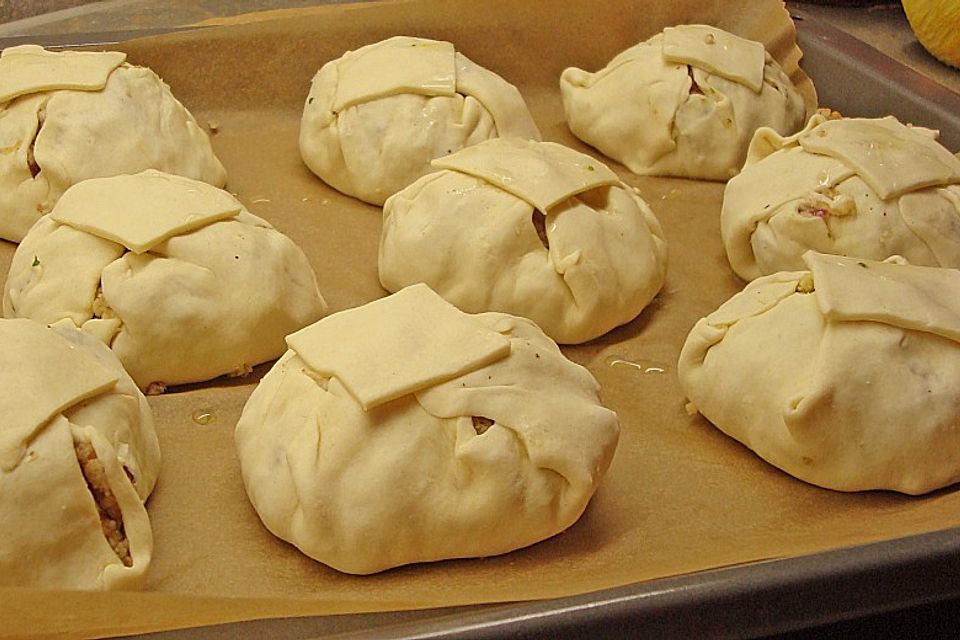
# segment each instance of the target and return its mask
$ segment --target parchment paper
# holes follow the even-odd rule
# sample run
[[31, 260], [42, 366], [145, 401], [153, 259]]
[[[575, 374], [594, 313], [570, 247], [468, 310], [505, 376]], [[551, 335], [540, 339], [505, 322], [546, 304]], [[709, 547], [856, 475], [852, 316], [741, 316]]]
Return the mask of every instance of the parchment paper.
[[[951, 489], [916, 498], [881, 492], [845, 494], [812, 487], [773, 468], [697, 416], [688, 416], [676, 376], [676, 361], [685, 336], [694, 323], [743, 286], [729, 269], [719, 238], [720, 183], [636, 177], [607, 161], [644, 195], [663, 224], [671, 248], [666, 288], [636, 320], [589, 344], [565, 349], [566, 355], [591, 369], [602, 385], [604, 403], [619, 413], [623, 435], [607, 477], [581, 520], [564, 533], [532, 547], [499, 557], [405, 567], [369, 577], [345, 576], [312, 561], [265, 531], [245, 497], [231, 435], [243, 404], [268, 364], [246, 379], [194, 385], [149, 398], [157, 417], [164, 462], [159, 484], [148, 505], [155, 535], [155, 555], [145, 593], [56, 593], [0, 588], [0, 636], [63, 637], [131, 633], [261, 617], [391, 610], [557, 597], [704, 569], [813, 552], [960, 525], [960, 495]], [[214, 129], [213, 145], [229, 171], [229, 186], [250, 208], [296, 240], [309, 255], [323, 291], [334, 312], [382, 296], [375, 269], [381, 211], [330, 190], [300, 163], [297, 142], [300, 115], [311, 77], [324, 62], [358, 46], [400, 33], [451, 40], [468, 56], [520, 86], [546, 138], [601, 156], [574, 139], [564, 125], [557, 80], [566, 65], [597, 70], [618, 52], [670, 24], [705, 21], [766, 43], [815, 104], [812, 88], [798, 69], [793, 24], [778, 0], [685, 1], [511, 2], [504, 0], [437, 0], [371, 3], [320, 7], [271, 21], [276, 15], [246, 17], [230, 25], [123, 44], [132, 62], [153, 67], [203, 123]], [[0, 241], [0, 266], [5, 271], [15, 247]], [[195, 419], [204, 412], [214, 417], [209, 425]]]

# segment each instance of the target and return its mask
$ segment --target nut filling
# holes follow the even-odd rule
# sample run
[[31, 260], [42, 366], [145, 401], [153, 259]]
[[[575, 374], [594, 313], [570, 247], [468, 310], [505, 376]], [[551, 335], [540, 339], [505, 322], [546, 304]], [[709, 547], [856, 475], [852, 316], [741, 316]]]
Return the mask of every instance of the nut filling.
[[102, 530], [105, 537], [113, 550], [125, 566], [132, 566], [133, 562], [130, 554], [129, 543], [124, 531], [122, 513], [119, 505], [109, 486], [104, 467], [97, 457], [94, 449], [89, 441], [74, 441], [76, 456], [100, 517]]

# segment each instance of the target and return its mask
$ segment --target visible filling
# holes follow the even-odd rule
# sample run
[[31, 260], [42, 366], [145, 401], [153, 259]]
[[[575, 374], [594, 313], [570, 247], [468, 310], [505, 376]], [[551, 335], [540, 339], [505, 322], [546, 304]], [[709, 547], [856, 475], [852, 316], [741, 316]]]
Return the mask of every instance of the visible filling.
[[240, 365], [235, 369], [226, 373], [227, 377], [235, 378], [236, 377], [245, 377], [253, 372], [253, 366], [249, 364], [245, 363]]
[[104, 296], [102, 285], [99, 285], [97, 289], [92, 307], [92, 313], [93, 317], [98, 319], [107, 318], [117, 318], [116, 314], [109, 305]]
[[549, 243], [545, 223], [545, 215], [538, 210], [534, 210], [532, 216], [532, 222], [534, 227], [541, 242], [545, 249], [549, 250]]
[[473, 426], [477, 434], [481, 435], [487, 431], [495, 422], [489, 418], [477, 416], [472, 417]]
[[133, 564], [129, 546], [129, 542], [125, 534], [121, 509], [109, 485], [104, 467], [97, 457], [94, 449], [89, 441], [78, 440], [74, 442], [76, 455], [89, 490], [93, 497], [100, 518], [103, 535], [113, 550], [124, 565], [129, 567]]
[[807, 273], [799, 280], [795, 290], [797, 293], [804, 294], [814, 293], [815, 289], [815, 286], [812, 274], [811, 273]]
[[45, 118], [45, 106], [43, 106], [37, 111], [38, 125], [36, 132], [27, 149], [26, 157], [28, 168], [33, 178], [37, 177], [41, 171], [40, 166], [36, 163], [35, 154], [35, 147], [36, 141], [44, 124]]
[[857, 213], [856, 201], [848, 195], [839, 193], [834, 187], [822, 187], [820, 192], [814, 192], [799, 202], [797, 206], [797, 214], [803, 217], [814, 217], [826, 220], [832, 216], [838, 217], [854, 215]]
[[704, 95], [704, 92], [700, 86], [699, 86], [694, 77], [693, 68], [689, 66], [687, 68], [688, 75], [691, 81], [691, 85], [689, 91], [689, 95]]
[[807, 217], [827, 218], [830, 214], [830, 210], [824, 207], [808, 206], [798, 207], [799, 215]]
[[839, 112], [829, 108], [819, 108], [816, 113], [824, 117], [828, 120], [838, 120], [843, 119], [843, 115]]
[[165, 382], [159, 381], [153, 381], [148, 385], [144, 391], [145, 395], [160, 395], [166, 392], [167, 386]]
[[330, 380], [330, 376], [324, 376], [307, 367], [302, 367], [301, 372], [308, 377], [315, 381], [319, 387], [326, 391]]

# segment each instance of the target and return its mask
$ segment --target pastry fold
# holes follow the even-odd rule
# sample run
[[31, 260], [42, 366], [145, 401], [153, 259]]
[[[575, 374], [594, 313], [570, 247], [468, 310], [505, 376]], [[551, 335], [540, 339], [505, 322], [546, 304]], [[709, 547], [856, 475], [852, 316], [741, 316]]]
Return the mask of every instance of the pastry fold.
[[880, 262], [807, 252], [804, 257], [808, 270], [778, 273], [759, 278], [695, 325], [682, 348], [678, 368], [681, 385], [694, 407], [722, 431], [746, 445], [766, 461], [803, 480], [827, 488], [844, 491], [887, 489], [910, 494], [923, 494], [960, 481], [960, 438], [956, 429], [960, 409], [960, 271], [907, 265], [899, 261]]
[[142, 585], [152, 556], [153, 536], [144, 503], [154, 487], [159, 472], [160, 452], [150, 407], [112, 352], [96, 339], [72, 328], [49, 328], [29, 320], [0, 320], [0, 373], [4, 421], [0, 429], [0, 585], [48, 589], [130, 589]]
[[[336, 324], [336, 333], [307, 327], [312, 339], [290, 338], [291, 348], [262, 380], [245, 406], [235, 434], [242, 474], [249, 498], [267, 529], [314, 559], [346, 573], [367, 574], [410, 563], [500, 554], [535, 543], [562, 531], [578, 520], [610, 463], [620, 433], [616, 414], [600, 405], [597, 383], [587, 370], [565, 359], [556, 345], [528, 320], [497, 313], [466, 315], [450, 306], [422, 284], [380, 301], [328, 317], [315, 325]], [[366, 341], [355, 360], [327, 355], [337, 335], [344, 351]], [[400, 322], [399, 336], [377, 337], [380, 323]], [[420, 337], [431, 335], [433, 326], [444, 336], [444, 348], [433, 348]], [[380, 388], [405, 388], [408, 392], [391, 399]], [[371, 380], [364, 371], [379, 368], [384, 374]]]
[[518, 89], [498, 75], [472, 62], [449, 43], [405, 36], [398, 36], [348, 52], [323, 66], [315, 76], [303, 110], [299, 141], [302, 159], [312, 172], [337, 190], [378, 206], [390, 196], [431, 171], [430, 161], [490, 138], [511, 136], [540, 140], [539, 132]]

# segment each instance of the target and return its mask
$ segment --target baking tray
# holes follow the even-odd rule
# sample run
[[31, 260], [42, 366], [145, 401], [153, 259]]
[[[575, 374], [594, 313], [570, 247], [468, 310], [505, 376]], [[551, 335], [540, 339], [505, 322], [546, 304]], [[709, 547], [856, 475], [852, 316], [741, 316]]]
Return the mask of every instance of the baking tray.
[[[577, 596], [513, 604], [251, 621], [142, 635], [146, 638], [274, 637], [415, 638], [450, 637], [622, 637], [626, 634], [714, 637], [755, 637], [959, 597], [960, 585], [955, 577], [960, 566], [960, 529], [947, 530], [814, 554], [653, 580]], [[838, 30], [798, 14], [798, 41], [805, 54], [803, 66], [817, 84], [821, 103], [852, 115], [894, 114], [904, 120], [940, 129], [944, 142], [953, 149], [960, 145], [960, 97]], [[53, 45], [109, 44], [156, 32], [152, 30], [111, 34], [82, 34], [30, 40]], [[21, 39], [6, 39], [0, 46], [18, 44]]]

